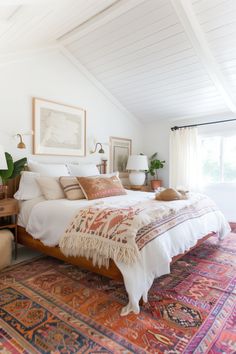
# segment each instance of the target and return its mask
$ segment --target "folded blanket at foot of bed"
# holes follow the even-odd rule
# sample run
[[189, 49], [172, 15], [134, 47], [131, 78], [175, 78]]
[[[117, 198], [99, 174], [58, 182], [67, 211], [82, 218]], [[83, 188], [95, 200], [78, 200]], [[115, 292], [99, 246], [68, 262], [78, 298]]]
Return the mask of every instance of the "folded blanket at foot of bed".
[[118, 208], [113, 205], [98, 205], [80, 210], [75, 216], [71, 223], [62, 236], [59, 245], [62, 252], [67, 256], [82, 256], [93, 259], [93, 264], [99, 266], [104, 265], [108, 267], [110, 258], [117, 262], [123, 262], [126, 264], [133, 264], [139, 257], [139, 251], [148, 243], [172, 227], [191, 218], [195, 218], [217, 209], [214, 203], [208, 198], [204, 196], [198, 197], [184, 203], [179, 207], [170, 203], [163, 204], [154, 199], [142, 202], [134, 206], [125, 208]]

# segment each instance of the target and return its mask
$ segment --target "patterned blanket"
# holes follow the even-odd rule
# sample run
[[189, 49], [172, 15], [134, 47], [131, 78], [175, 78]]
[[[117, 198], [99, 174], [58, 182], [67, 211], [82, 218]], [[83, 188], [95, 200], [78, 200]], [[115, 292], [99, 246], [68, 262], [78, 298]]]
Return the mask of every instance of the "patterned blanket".
[[111, 206], [103, 205], [94, 206], [79, 210], [61, 238], [59, 245], [62, 252], [67, 256], [82, 256], [93, 259], [93, 264], [99, 266], [104, 265], [108, 268], [110, 257], [111, 259], [129, 264], [136, 262], [140, 254], [140, 250], [148, 243], [169, 229], [178, 224], [194, 217], [198, 217], [212, 211], [216, 210], [215, 204], [211, 202], [208, 198], [203, 197], [185, 205], [181, 208], [172, 206], [171, 202], [161, 203], [155, 200], [150, 200], [141, 202], [134, 206], [125, 208], [119, 208]]

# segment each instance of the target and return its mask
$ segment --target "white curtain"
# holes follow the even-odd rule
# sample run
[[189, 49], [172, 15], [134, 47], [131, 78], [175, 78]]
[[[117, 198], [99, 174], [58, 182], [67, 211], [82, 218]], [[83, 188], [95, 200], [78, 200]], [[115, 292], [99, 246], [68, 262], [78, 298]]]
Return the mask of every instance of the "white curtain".
[[197, 136], [198, 136], [196, 127], [192, 127], [190, 128], [181, 128], [177, 130], [171, 131], [170, 138], [170, 187], [175, 188], [182, 188], [190, 190], [196, 190], [198, 183], [198, 147]]

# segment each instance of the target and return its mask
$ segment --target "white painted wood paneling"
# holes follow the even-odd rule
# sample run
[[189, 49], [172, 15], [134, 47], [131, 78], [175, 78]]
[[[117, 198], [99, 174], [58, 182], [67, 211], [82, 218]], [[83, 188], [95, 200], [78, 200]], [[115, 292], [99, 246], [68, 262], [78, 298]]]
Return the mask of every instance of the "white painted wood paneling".
[[[0, 53], [33, 48], [50, 44], [66, 32], [71, 30], [75, 27], [80, 25], [98, 13], [114, 3], [117, 0], [66, 0], [28, 1], [20, 0], [16, 2], [9, 2], [9, 7], [6, 2], [0, 2]], [[1, 20], [1, 14], [5, 19], [4, 24]], [[10, 4], [19, 4], [19, 8]]]
[[234, 94], [236, 94], [236, 0], [223, 0], [215, 2], [214, 0], [208, 0], [206, 7], [205, 1], [193, 2], [193, 8], [196, 14], [197, 18], [206, 37], [210, 48], [229, 86]]
[[201, 62], [191, 42], [170, 1], [146, 0], [131, 10], [91, 32], [76, 40], [75, 35], [72, 42], [65, 43], [68, 50], [129, 110], [143, 121], [148, 121], [154, 117], [159, 118], [173, 118], [180, 117], [186, 109], [186, 115], [195, 115], [204, 111], [228, 111], [225, 103]]
[[[196, 1], [192, 0], [196, 14], [202, 13], [207, 11], [211, 11], [211, 9], [219, 5], [219, 6], [226, 0], [198, 0]], [[213, 5], [214, 2], [214, 7]]]

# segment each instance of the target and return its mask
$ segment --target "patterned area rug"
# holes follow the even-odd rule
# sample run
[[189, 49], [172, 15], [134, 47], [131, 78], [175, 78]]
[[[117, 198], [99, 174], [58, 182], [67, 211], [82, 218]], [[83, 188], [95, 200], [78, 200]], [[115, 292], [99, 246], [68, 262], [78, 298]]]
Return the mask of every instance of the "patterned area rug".
[[236, 278], [236, 234], [231, 233], [222, 243], [214, 236], [174, 264], [171, 273], [156, 280], [149, 293], [149, 302], [143, 306], [140, 315], [119, 316], [121, 308], [127, 301], [125, 290], [122, 284], [91, 273], [48, 257], [17, 265], [0, 273], [0, 352], [5, 354], [10, 353], [49, 353], [53, 354], [66, 353], [164, 353], [168, 354], [189, 353], [219, 353], [232, 354], [236, 352], [236, 294], [235, 290]]

